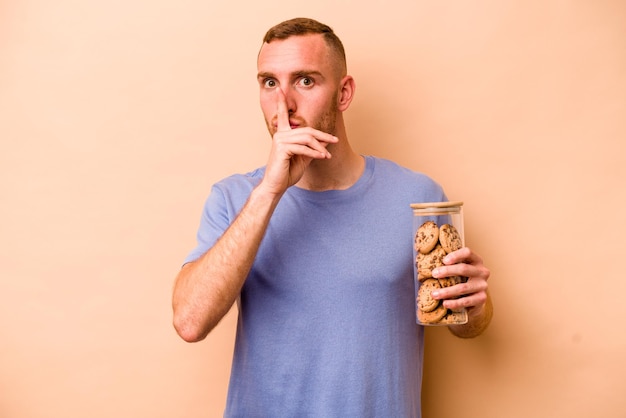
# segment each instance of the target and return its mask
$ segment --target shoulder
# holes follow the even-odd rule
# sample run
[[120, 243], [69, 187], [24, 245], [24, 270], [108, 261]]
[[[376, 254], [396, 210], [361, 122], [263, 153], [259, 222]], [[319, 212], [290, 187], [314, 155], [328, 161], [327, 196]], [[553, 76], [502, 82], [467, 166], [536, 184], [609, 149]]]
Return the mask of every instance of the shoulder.
[[214, 183], [205, 202], [205, 211], [209, 212], [220, 210], [226, 210], [233, 215], [236, 214], [247, 200], [250, 194], [263, 177], [265, 167], [261, 167], [247, 173], [233, 174]]
[[397, 185], [406, 184], [413, 188], [416, 184], [421, 188], [425, 188], [435, 190], [443, 190], [439, 183], [426, 174], [400, 165], [393, 161], [382, 158], [369, 156], [365, 157], [371, 161], [373, 168], [373, 173], [376, 178], [391, 182], [395, 182]]
[[246, 173], [241, 173], [233, 174], [220, 180], [213, 185], [213, 190], [218, 190], [225, 194], [243, 192], [249, 192], [259, 183], [263, 176], [265, 171], [265, 167], [260, 167]]

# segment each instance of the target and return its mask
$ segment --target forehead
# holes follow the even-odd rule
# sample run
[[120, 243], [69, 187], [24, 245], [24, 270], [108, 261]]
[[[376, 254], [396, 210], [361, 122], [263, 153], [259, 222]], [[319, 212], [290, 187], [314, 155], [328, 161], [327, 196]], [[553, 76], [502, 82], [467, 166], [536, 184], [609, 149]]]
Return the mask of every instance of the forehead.
[[319, 71], [331, 69], [330, 58], [330, 50], [321, 34], [307, 34], [309, 35], [293, 36], [283, 40], [273, 40], [272, 42], [263, 44], [259, 53], [257, 64], [259, 72], [270, 73], [292, 72], [304, 70], [312, 70], [314, 69]]

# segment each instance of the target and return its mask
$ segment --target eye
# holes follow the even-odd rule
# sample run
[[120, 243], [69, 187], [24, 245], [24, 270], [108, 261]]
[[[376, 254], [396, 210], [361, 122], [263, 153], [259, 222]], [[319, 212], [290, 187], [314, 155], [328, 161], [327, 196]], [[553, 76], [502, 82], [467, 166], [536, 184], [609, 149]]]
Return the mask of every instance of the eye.
[[263, 86], [266, 88], [272, 88], [276, 87], [277, 84], [275, 80], [270, 78], [263, 80]]
[[299, 81], [299, 83], [301, 86], [308, 87], [312, 86], [314, 83], [313, 79], [309, 77], [302, 77]]

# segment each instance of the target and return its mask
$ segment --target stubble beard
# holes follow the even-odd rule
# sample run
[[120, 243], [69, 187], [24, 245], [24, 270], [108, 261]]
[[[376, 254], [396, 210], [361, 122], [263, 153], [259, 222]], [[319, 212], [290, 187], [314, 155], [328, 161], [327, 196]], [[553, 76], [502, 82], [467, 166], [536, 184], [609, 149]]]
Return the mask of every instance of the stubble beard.
[[[339, 95], [335, 94], [332, 99], [330, 106], [327, 109], [313, 124], [309, 124], [307, 121], [296, 116], [296, 120], [300, 123], [298, 127], [304, 127], [309, 126], [317, 130], [336, 136], [336, 121], [338, 110], [337, 99]], [[276, 133], [277, 129], [271, 120], [265, 119], [266, 125], [271, 137]]]

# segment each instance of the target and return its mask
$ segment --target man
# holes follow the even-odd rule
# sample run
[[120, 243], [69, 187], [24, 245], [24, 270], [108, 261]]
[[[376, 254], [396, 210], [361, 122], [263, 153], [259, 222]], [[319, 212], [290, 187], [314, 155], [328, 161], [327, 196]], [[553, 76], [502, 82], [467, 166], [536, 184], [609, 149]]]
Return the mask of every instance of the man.
[[[343, 117], [355, 94], [355, 81], [347, 73], [344, 48], [330, 27], [309, 19], [293, 19], [268, 30], [258, 56], [258, 77], [261, 107], [273, 142], [266, 166], [244, 175], [234, 175], [214, 185], [203, 212], [196, 249], [188, 256], [177, 278], [173, 294], [174, 326], [181, 337], [188, 342], [203, 340], [237, 300], [239, 311], [236, 342], [225, 417], [419, 417], [424, 329], [415, 323], [411, 203], [446, 200], [441, 187], [429, 178], [382, 159], [357, 154], [349, 143]], [[446, 265], [433, 273], [439, 277], [461, 275], [469, 278], [467, 282], [432, 294], [450, 308], [469, 308], [470, 323], [449, 327], [456, 336], [475, 337], [488, 326], [492, 307], [486, 290], [489, 272], [478, 255], [465, 247], [447, 256]]]

